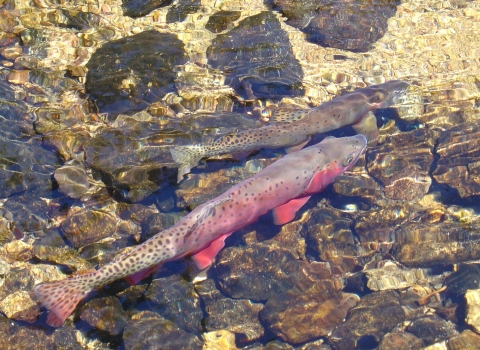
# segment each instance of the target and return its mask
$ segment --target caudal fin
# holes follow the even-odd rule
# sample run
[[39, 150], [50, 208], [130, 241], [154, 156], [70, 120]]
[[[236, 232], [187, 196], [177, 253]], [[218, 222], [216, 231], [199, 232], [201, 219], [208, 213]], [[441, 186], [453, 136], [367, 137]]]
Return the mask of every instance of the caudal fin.
[[174, 161], [179, 165], [178, 170], [177, 183], [181, 182], [184, 175], [188, 174], [193, 167], [197, 166], [199, 162], [203, 157], [203, 149], [201, 146], [193, 145], [188, 145], [184, 146], [175, 146], [170, 148], [170, 152]]
[[40, 284], [35, 286], [34, 290], [38, 300], [45, 308], [49, 310], [49, 314], [47, 318], [47, 322], [50, 326], [57, 327], [61, 326], [69, 315], [71, 314], [77, 305], [91, 290], [86, 280], [81, 275], [76, 277], [58, 281]]

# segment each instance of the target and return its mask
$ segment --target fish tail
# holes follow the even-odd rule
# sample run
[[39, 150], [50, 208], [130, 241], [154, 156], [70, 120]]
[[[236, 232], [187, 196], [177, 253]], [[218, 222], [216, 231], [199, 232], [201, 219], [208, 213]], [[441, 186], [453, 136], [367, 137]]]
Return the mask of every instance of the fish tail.
[[184, 146], [175, 146], [170, 148], [170, 152], [174, 161], [179, 165], [178, 170], [177, 183], [181, 182], [184, 175], [188, 174], [193, 167], [197, 166], [200, 161], [204, 156], [204, 148], [200, 145], [186, 145]]
[[37, 285], [34, 289], [37, 299], [49, 312], [47, 318], [47, 322], [50, 326], [57, 327], [61, 326], [69, 315], [71, 314], [77, 305], [92, 289], [91, 283], [86, 275], [80, 275], [75, 277], [53, 282], [44, 283]]

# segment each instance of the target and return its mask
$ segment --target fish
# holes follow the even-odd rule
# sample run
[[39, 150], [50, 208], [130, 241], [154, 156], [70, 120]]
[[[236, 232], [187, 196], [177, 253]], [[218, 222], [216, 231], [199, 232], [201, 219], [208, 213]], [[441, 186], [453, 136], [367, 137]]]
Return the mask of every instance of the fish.
[[83, 273], [58, 281], [42, 283], [33, 288], [38, 301], [48, 310], [47, 323], [55, 327], [61, 326], [69, 315], [73, 312], [77, 304], [93, 290], [100, 288], [120, 278], [133, 277], [130, 281], [137, 282], [166, 262], [190, 256], [199, 269], [204, 269], [211, 264], [216, 255], [224, 246], [224, 240], [234, 232], [255, 221], [262, 215], [273, 209], [274, 224], [281, 225], [294, 219], [297, 211], [307, 202], [311, 195], [321, 191], [355, 163], [367, 145], [367, 139], [362, 135], [341, 138], [327, 137], [323, 141], [295, 153], [289, 154], [271, 164], [253, 176], [237, 184], [219, 196], [198, 206], [172, 226], [149, 239], [97, 270]]
[[378, 138], [378, 132], [375, 115], [371, 112], [376, 109], [387, 108], [397, 102], [398, 98], [406, 91], [410, 84], [400, 80], [393, 80], [385, 83], [358, 89], [352, 92], [335, 98], [316, 107], [307, 109], [294, 108], [280, 109], [272, 114], [269, 123], [259, 128], [244, 130], [239, 132], [222, 135], [204, 143], [187, 145], [174, 145], [170, 150], [172, 158], [178, 166], [177, 183], [181, 182], [186, 174], [193, 168], [197, 166], [201, 159], [230, 154], [236, 159], [240, 159], [261, 148], [286, 148], [286, 152], [290, 153], [303, 148], [311, 139], [313, 135], [324, 133], [348, 125], [352, 125], [356, 132], [366, 136], [370, 145], [375, 145]]

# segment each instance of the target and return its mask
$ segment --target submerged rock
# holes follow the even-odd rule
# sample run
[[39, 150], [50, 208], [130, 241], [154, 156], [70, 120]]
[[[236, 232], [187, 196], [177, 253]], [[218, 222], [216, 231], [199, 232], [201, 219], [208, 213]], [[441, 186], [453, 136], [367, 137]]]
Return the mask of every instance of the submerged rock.
[[202, 342], [198, 337], [179, 328], [176, 324], [161, 317], [151, 312], [145, 312], [136, 315], [130, 320], [125, 328], [123, 335], [124, 345], [126, 350], [153, 350], [158, 349], [159, 343], [163, 349], [170, 350], [175, 350], [182, 348], [197, 350], [202, 350]]
[[460, 197], [466, 197], [480, 194], [480, 147], [477, 142], [472, 142], [480, 137], [480, 126], [470, 123], [456, 126], [442, 133], [438, 141], [438, 145], [435, 152], [441, 156], [433, 173], [433, 177], [440, 183], [445, 184], [457, 190]]
[[[295, 287], [308, 289], [316, 279], [331, 278], [331, 272], [321, 264], [312, 264], [302, 261], [298, 261], [293, 253], [275, 244], [267, 245], [260, 243], [245, 247], [238, 247], [227, 248], [221, 251], [214, 269], [222, 291], [234, 298], [249, 299], [256, 301], [266, 300], [275, 295]], [[334, 286], [341, 287], [341, 281], [328, 280]]]
[[436, 315], [432, 316], [428, 316], [422, 317], [412, 321], [406, 330], [414, 335], [423, 341], [425, 345], [430, 345], [436, 343], [440, 341], [446, 340], [454, 336], [459, 335], [455, 325], [451, 322], [447, 321]]
[[36, 302], [32, 300], [28, 292], [26, 291], [18, 291], [9, 295], [0, 302], [0, 311], [4, 313], [8, 318], [20, 321], [24, 321], [32, 323], [36, 320], [40, 312], [40, 309]]
[[388, 137], [385, 143], [369, 150], [366, 155], [368, 173], [381, 183], [384, 187], [385, 196], [390, 199], [409, 201], [419, 201], [428, 191], [431, 184], [431, 179], [429, 175], [430, 168], [434, 159], [433, 154], [433, 149], [435, 142], [438, 137], [438, 131], [432, 130], [416, 130]]
[[87, 65], [88, 71], [86, 83], [86, 89], [102, 113], [107, 112], [116, 114], [137, 111], [144, 109], [151, 103], [160, 99], [166, 94], [173, 91], [176, 74], [174, 68], [185, 63], [186, 59], [183, 44], [176, 35], [149, 30], [128, 37], [108, 42], [95, 51]]
[[146, 15], [152, 11], [156, 9], [161, 7], [170, 5], [174, 1], [170, 0], [149, 0], [145, 1], [131, 0], [122, 0], [122, 7], [124, 15], [134, 18], [141, 17]]
[[181, 277], [177, 275], [172, 275], [170, 277], [155, 279], [146, 290], [145, 297], [149, 310], [154, 310], [167, 319], [175, 323], [175, 325], [191, 333], [199, 333], [203, 316], [203, 312], [200, 306], [200, 300], [194, 289], [193, 284], [186, 281]]
[[232, 87], [242, 97], [249, 100], [259, 98], [280, 98], [284, 96], [298, 96], [303, 95], [303, 88], [301, 82], [303, 75], [301, 67], [293, 54], [287, 33], [282, 30], [277, 16], [270, 12], [265, 11], [240, 21], [236, 27], [226, 33], [218, 35], [207, 50], [208, 61], [212, 68], [222, 70], [227, 76], [226, 84]]
[[468, 290], [465, 294], [465, 298], [467, 306], [466, 313], [466, 317], [465, 322], [473, 327], [477, 333], [480, 333], [480, 288], [475, 290]]
[[322, 336], [326, 336], [332, 332], [345, 318], [350, 309], [356, 305], [360, 298], [354, 294], [346, 294], [338, 293], [334, 296], [324, 293], [324, 289], [314, 285], [313, 288], [303, 291], [296, 289], [291, 290], [286, 293], [277, 295], [269, 299], [264, 308], [260, 313], [260, 318], [275, 335], [288, 342], [296, 344], [306, 342]]
[[398, 1], [383, 0], [355, 1], [338, 1], [334, 2], [309, 0], [307, 1], [273, 0], [274, 8], [279, 10], [288, 19], [286, 23], [301, 30], [308, 35], [306, 39], [311, 42], [325, 46], [358, 52], [368, 51], [376, 41], [383, 37], [388, 27], [387, 20], [395, 14]]
[[480, 238], [477, 232], [463, 228], [458, 223], [446, 223], [448, 222], [434, 224], [413, 222], [401, 226], [395, 230], [395, 242], [393, 245], [391, 253], [399, 262], [408, 266], [414, 266], [423, 267], [472, 260], [480, 258]]
[[98, 241], [104, 238], [112, 236], [115, 232], [116, 228], [116, 217], [106, 211], [93, 209], [82, 209], [67, 217], [62, 223], [61, 226], [62, 230], [69, 241], [73, 244], [76, 249]]
[[480, 274], [480, 264], [476, 263], [472, 264], [460, 264], [457, 270], [447, 277], [445, 281], [445, 285], [447, 288], [447, 294], [451, 297], [456, 298], [463, 297], [468, 290], [475, 290], [480, 289], [480, 280], [477, 278]]
[[86, 270], [94, 268], [89, 262], [79, 256], [77, 250], [67, 247], [60, 247], [62, 248], [40, 245], [35, 245], [33, 248], [33, 256], [41, 261], [49, 262], [57, 264], [65, 265], [75, 271]]
[[188, 137], [183, 132], [167, 130], [157, 120], [148, 114], [140, 113], [142, 115], [126, 116], [119, 116], [112, 128], [104, 128], [84, 144], [86, 165], [97, 171], [102, 175], [102, 179], [106, 186], [113, 189], [119, 195], [132, 202], [137, 202], [143, 200], [156, 190], [169, 187], [169, 181], [174, 179], [176, 175], [176, 167], [170, 155], [169, 148], [175, 142], [179, 142], [179, 139]]
[[88, 180], [88, 176], [86, 174], [84, 165], [77, 160], [70, 160], [61, 167], [56, 170], [54, 176], [60, 188], [60, 191], [72, 198], [81, 198], [88, 190], [90, 188], [90, 184]]
[[470, 330], [464, 330], [463, 332], [457, 335], [450, 338], [447, 343], [447, 350], [474, 350], [478, 349], [478, 345], [480, 341], [480, 335], [475, 333]]
[[234, 333], [242, 342], [249, 342], [258, 339], [264, 335], [264, 329], [258, 318], [259, 311], [263, 309], [263, 304], [257, 303], [252, 303], [251, 301], [243, 299], [237, 300], [223, 298], [206, 306], [206, 311], [208, 315], [203, 321], [207, 331], [226, 331]]
[[406, 302], [409, 306], [403, 306], [402, 294], [392, 291], [382, 291], [366, 295], [360, 301], [349, 313], [344, 323], [335, 329], [329, 338], [334, 344], [334, 348], [344, 350], [355, 349], [358, 343], [362, 337], [370, 337], [374, 343], [379, 341], [384, 334], [391, 331], [397, 325], [407, 320], [412, 319], [417, 315], [422, 313], [422, 309], [414, 310], [407, 299]]
[[420, 350], [424, 348], [424, 342], [411, 333], [405, 332], [392, 332], [386, 334], [382, 339], [378, 347], [378, 350], [389, 350], [393, 349], [398, 350]]
[[231, 29], [233, 22], [240, 18], [242, 12], [238, 11], [219, 11], [210, 16], [205, 28], [210, 31], [214, 33], [219, 33], [227, 29]]
[[216, 330], [218, 331], [207, 332], [202, 334], [203, 339], [205, 343], [203, 349], [204, 350], [237, 350], [235, 342], [235, 334], [227, 330]]
[[117, 298], [111, 297], [106, 297], [104, 298], [97, 298], [89, 301], [83, 306], [80, 312], [80, 319], [86, 322], [90, 326], [95, 329], [106, 332], [114, 336], [119, 334], [122, 332], [128, 321], [126, 314]]

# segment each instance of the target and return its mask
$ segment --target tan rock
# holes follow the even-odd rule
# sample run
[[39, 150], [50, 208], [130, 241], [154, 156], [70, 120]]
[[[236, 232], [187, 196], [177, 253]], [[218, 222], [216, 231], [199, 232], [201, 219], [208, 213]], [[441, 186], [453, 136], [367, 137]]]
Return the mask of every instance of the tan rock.
[[0, 302], [0, 311], [4, 313], [8, 318], [20, 321], [25, 321], [31, 323], [35, 321], [40, 311], [39, 307], [35, 301], [33, 301], [28, 292], [24, 291], [18, 291], [12, 294], [11, 294], [4, 299]]
[[480, 288], [475, 290], [469, 290], [465, 293], [465, 297], [467, 305], [466, 316], [465, 322], [470, 325], [475, 329], [477, 333], [480, 333]]

